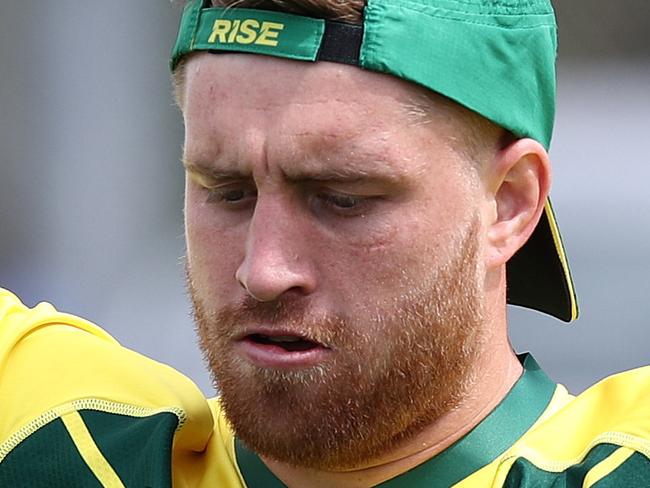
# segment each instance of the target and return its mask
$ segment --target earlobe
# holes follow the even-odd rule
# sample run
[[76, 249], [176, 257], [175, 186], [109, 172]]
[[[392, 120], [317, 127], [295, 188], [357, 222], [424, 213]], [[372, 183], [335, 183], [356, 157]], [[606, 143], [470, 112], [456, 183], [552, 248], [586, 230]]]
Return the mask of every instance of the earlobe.
[[488, 196], [492, 210], [491, 221], [488, 229], [486, 247], [486, 266], [495, 267], [504, 265], [528, 239], [535, 228], [543, 210], [550, 186], [551, 174], [550, 164], [547, 152], [538, 142], [530, 139], [521, 139], [509, 145], [498, 153], [489, 178]]

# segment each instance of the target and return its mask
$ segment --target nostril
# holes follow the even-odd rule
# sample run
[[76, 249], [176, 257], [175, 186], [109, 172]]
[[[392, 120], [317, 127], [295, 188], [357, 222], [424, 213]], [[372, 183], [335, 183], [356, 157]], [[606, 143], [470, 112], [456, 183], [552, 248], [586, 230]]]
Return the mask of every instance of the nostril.
[[312, 293], [315, 288], [316, 280], [315, 268], [307, 258], [308, 254], [295, 249], [300, 243], [293, 242], [287, 237], [280, 240], [263, 239], [259, 236], [247, 245], [246, 253], [235, 274], [235, 278], [240, 286], [255, 300], [261, 302], [268, 302], [276, 300], [288, 291], [297, 292], [303, 295]]

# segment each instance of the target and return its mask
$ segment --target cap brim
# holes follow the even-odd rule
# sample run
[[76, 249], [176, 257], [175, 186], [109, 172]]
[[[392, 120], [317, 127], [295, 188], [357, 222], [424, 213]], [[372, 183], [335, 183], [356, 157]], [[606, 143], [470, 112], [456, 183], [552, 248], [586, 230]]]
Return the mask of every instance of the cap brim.
[[559, 231], [551, 204], [550, 199], [546, 203], [544, 212], [536, 228], [528, 242], [512, 257], [507, 266], [507, 281], [508, 285], [507, 298], [509, 304], [521, 306], [537, 310], [551, 315], [566, 322], [570, 322], [578, 317], [578, 307], [573, 282]]

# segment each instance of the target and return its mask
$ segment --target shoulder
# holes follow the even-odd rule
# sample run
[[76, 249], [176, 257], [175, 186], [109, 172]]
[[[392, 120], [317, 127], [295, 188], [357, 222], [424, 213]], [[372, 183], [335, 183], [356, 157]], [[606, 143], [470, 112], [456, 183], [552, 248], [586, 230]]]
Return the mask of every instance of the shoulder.
[[640, 447], [650, 444], [650, 367], [644, 367], [607, 377], [576, 397], [567, 397], [552, 415], [531, 432], [529, 440], [541, 444], [548, 440], [549, 435], [557, 435], [563, 438], [570, 436], [574, 441], [564, 447], [556, 446], [556, 450], [572, 450], [579, 446], [601, 441], [626, 439], [630, 442], [638, 443]]
[[567, 396], [563, 387], [559, 387], [554, 400], [549, 407], [549, 411], [501, 460], [499, 472], [505, 486], [532, 486], [529, 482], [534, 480], [533, 486], [551, 486], [561, 480], [563, 486], [581, 486], [589, 487], [599, 482], [606, 486], [644, 487], [650, 477], [650, 367], [645, 367], [608, 377], [576, 397]]
[[[0, 294], [0, 400], [3, 413], [0, 419], [0, 439], [4, 439], [12, 428], [39, 414], [69, 403], [92, 399], [140, 407], [144, 410], [176, 407], [186, 412], [200, 411], [211, 418], [210, 411], [202, 394], [190, 380], [172, 368], [123, 347], [101, 328], [81, 318], [57, 311], [52, 305], [42, 303], [31, 309], [24, 306], [17, 298], [3, 290]], [[179, 421], [183, 421], [183, 416], [179, 413]], [[3, 415], [10, 411], [13, 415]]]
[[211, 411], [203, 395], [191, 381], [173, 369], [125, 348], [99, 327], [78, 317], [59, 312], [53, 306], [44, 303], [29, 309], [7, 290], [0, 290], [0, 432], [0, 485], [12, 486], [29, 471], [29, 479], [35, 483], [34, 459], [39, 458], [44, 479], [61, 476], [71, 482], [70, 476], [79, 477], [72, 486], [84, 485], [84, 476], [107, 476], [104, 480], [110, 487], [114, 477], [131, 480], [126, 486], [165, 486], [171, 481], [171, 455], [181, 458], [185, 452], [197, 453], [205, 450], [212, 435], [214, 424]]

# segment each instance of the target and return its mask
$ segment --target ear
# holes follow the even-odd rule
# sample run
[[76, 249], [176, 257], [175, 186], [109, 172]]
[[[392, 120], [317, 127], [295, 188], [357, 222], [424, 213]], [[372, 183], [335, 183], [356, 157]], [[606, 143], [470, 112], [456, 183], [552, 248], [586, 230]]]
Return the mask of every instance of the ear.
[[494, 164], [489, 168], [486, 176], [489, 213], [486, 248], [486, 266], [490, 268], [502, 266], [524, 245], [534, 230], [541, 216], [550, 187], [551, 169], [548, 154], [542, 145], [531, 139], [520, 139], [501, 150], [497, 154]]

